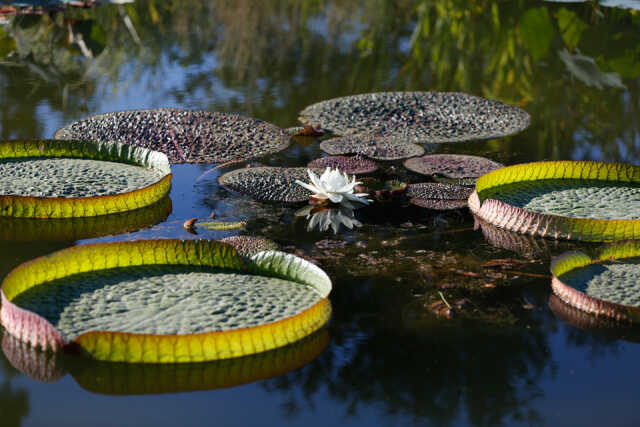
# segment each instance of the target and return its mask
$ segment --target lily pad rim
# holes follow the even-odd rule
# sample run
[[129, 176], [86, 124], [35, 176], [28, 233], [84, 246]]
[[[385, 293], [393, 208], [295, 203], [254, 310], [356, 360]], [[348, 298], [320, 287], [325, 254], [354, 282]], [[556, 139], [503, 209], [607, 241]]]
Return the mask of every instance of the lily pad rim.
[[640, 321], [640, 306], [633, 306], [609, 301], [591, 296], [563, 282], [559, 276], [572, 270], [609, 261], [615, 261], [640, 257], [640, 241], [629, 240], [604, 247], [592, 258], [584, 252], [575, 250], [566, 252], [552, 259], [550, 269], [552, 276], [551, 286], [554, 294], [566, 304], [579, 310], [598, 316], [612, 318], [618, 321], [627, 321], [634, 324]]
[[[497, 227], [523, 234], [535, 236], [569, 240], [578, 240], [590, 242], [607, 242], [627, 240], [640, 237], [640, 219], [603, 219], [581, 218], [535, 212], [516, 206], [511, 205], [501, 200], [495, 199], [482, 199], [479, 194], [484, 190], [512, 183], [550, 179], [558, 180], [567, 179], [579, 179], [616, 182], [640, 183], [640, 167], [632, 164], [592, 161], [581, 161], [562, 160], [558, 161], [549, 161], [531, 162], [512, 165], [489, 172], [477, 179], [474, 192], [469, 196], [468, 203], [471, 212], [483, 220]], [[608, 173], [606, 179], [601, 176], [571, 177], [564, 176], [534, 177], [532, 171], [550, 171], [555, 174], [559, 166], [575, 166], [581, 171], [585, 168], [601, 167], [611, 171], [632, 170], [632, 175], [626, 174], [627, 180], [611, 179]], [[564, 226], [583, 231], [590, 227], [605, 230], [609, 227], [614, 228], [612, 232], [603, 237], [592, 236], [587, 234], [557, 231], [552, 234], [547, 233], [547, 229]], [[616, 229], [633, 230], [639, 236], [624, 234], [620, 237], [615, 234]], [[517, 174], [519, 169], [529, 169], [522, 178], [511, 179]], [[526, 224], [520, 225], [514, 223], [521, 218], [527, 218]], [[532, 228], [532, 223], [538, 225]]]
[[[49, 202], [67, 206], [79, 203], [86, 205], [91, 205], [106, 201], [118, 202], [127, 198], [140, 196], [144, 198], [147, 194], [156, 189], [166, 188], [161, 195], [150, 203], [141, 204], [133, 209], [125, 209], [112, 212], [96, 214], [91, 216], [99, 216], [130, 211], [153, 204], [169, 194], [169, 188], [173, 175], [170, 168], [167, 156], [162, 152], [141, 147], [132, 147], [138, 150], [154, 155], [158, 164], [149, 166], [145, 166], [139, 162], [118, 162], [124, 164], [130, 164], [147, 169], [156, 170], [162, 174], [156, 181], [151, 184], [129, 191], [109, 195], [97, 196], [51, 197], [44, 197], [8, 194], [0, 194], [0, 199], [4, 204], [17, 205], [29, 204], [38, 205]], [[99, 142], [87, 140], [41, 139], [13, 139], [0, 142], [0, 144], [58, 144], [65, 145], [80, 144], [93, 145], [98, 147], [105, 146], [123, 146], [127, 144], [116, 142]], [[91, 160], [115, 162], [114, 160], [106, 160], [90, 157], [47, 155], [41, 152], [38, 156], [22, 157], [26, 159], [35, 157], [46, 158], [57, 158]], [[20, 218], [49, 218], [53, 219], [87, 217], [85, 216], [55, 216], [49, 217], [2, 215], [4, 216]], [[21, 158], [21, 157], [0, 157], [0, 161], [4, 159]]]

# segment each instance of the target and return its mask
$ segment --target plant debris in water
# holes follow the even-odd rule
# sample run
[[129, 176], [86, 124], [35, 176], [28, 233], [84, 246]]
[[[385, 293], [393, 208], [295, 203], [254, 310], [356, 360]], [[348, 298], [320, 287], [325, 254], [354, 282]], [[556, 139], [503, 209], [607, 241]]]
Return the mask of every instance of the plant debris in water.
[[519, 108], [507, 104], [462, 93], [418, 92], [382, 92], [380, 93], [369, 93], [326, 100], [307, 107], [299, 114], [299, 119], [304, 123], [319, 123], [322, 127], [342, 136], [350, 136], [367, 133], [382, 136], [402, 138], [414, 142], [438, 143], [488, 139], [509, 135], [527, 128], [531, 120], [529, 114]]
[[[247, 195], [259, 200], [289, 202], [299, 202], [308, 201], [313, 193], [296, 183], [296, 180], [308, 180], [307, 168], [261, 167], [240, 169], [229, 172], [219, 177], [218, 181], [220, 185], [227, 189]], [[315, 173], [322, 173], [322, 170], [316, 169]]]
[[311, 161], [306, 167], [313, 168], [327, 168], [325, 167], [335, 168], [347, 174], [364, 174], [373, 172], [378, 169], [378, 164], [372, 160], [363, 157], [359, 155], [354, 156], [336, 156], [324, 157]]
[[171, 163], [218, 163], [245, 160], [284, 150], [289, 144], [289, 137], [283, 130], [276, 126], [258, 119], [228, 113], [171, 109], [155, 109], [151, 110], [138, 110], [110, 113], [89, 117], [69, 124], [55, 133], [55, 139], [79, 139], [97, 141], [116, 141], [164, 152], [168, 156]]
[[424, 147], [398, 139], [383, 138], [363, 135], [355, 136], [334, 138], [324, 141], [320, 144], [320, 148], [329, 155], [354, 154], [359, 154], [377, 160], [397, 160], [417, 156], [424, 154]]
[[448, 178], [454, 179], [475, 178], [479, 177], [495, 169], [504, 167], [504, 165], [486, 158], [477, 156], [453, 154], [432, 154], [405, 160], [404, 165], [407, 169], [420, 174], [429, 176], [438, 175]]

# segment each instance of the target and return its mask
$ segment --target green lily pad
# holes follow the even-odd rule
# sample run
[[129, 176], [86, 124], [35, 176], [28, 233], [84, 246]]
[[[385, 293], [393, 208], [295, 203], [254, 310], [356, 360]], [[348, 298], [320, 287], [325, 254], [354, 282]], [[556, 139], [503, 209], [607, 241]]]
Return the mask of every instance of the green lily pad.
[[504, 165], [482, 157], [469, 155], [447, 154], [434, 154], [409, 159], [404, 162], [404, 166], [411, 171], [424, 175], [430, 176], [437, 175], [453, 179], [477, 178], [493, 170], [504, 167]]
[[556, 295], [566, 303], [583, 311], [625, 322], [634, 323], [640, 322], [640, 242], [632, 241], [604, 247], [592, 258], [582, 252], [568, 252], [554, 259], [551, 264], [551, 270], [553, 274], [552, 287]]
[[[295, 182], [297, 180], [308, 182], [309, 178], [306, 168], [260, 167], [239, 169], [229, 172], [219, 177], [218, 181], [220, 185], [227, 189], [247, 195], [259, 200], [289, 202], [299, 202], [308, 201], [311, 197], [312, 193]], [[312, 169], [316, 174], [320, 174], [324, 171], [320, 169]]]
[[168, 109], [156, 109], [115, 112], [89, 117], [67, 125], [55, 132], [55, 139], [81, 139], [97, 141], [116, 141], [132, 145], [148, 148], [166, 153], [171, 163], [220, 163], [245, 160], [281, 151], [288, 146], [290, 137], [280, 128], [264, 121], [235, 114], [215, 112]]
[[320, 148], [329, 155], [354, 154], [359, 154], [377, 160], [395, 160], [418, 156], [424, 154], [424, 148], [418, 145], [397, 139], [384, 138], [359, 135], [361, 136], [334, 138], [324, 141], [320, 144]]
[[349, 157], [343, 156], [332, 156], [330, 157], [324, 157], [314, 160], [307, 164], [307, 168], [314, 168], [323, 169], [327, 167], [338, 169], [343, 172], [349, 174], [362, 174], [371, 173], [375, 171], [379, 168], [378, 164], [372, 160], [359, 156], [353, 156]]
[[516, 107], [499, 102], [461, 93], [421, 92], [383, 92], [356, 95], [331, 99], [306, 107], [299, 115], [300, 121], [306, 124], [319, 124], [322, 128], [344, 136], [352, 136], [360, 134], [374, 134], [378, 136], [401, 138], [408, 141], [433, 143], [454, 142], [495, 138], [516, 133], [528, 127], [530, 120], [528, 113]]
[[100, 143], [54, 140], [34, 140], [30, 141], [8, 141], [0, 143], [0, 216], [27, 218], [61, 218], [97, 216], [128, 211], [152, 204], [166, 196], [170, 190], [171, 173], [166, 156], [161, 153], [113, 142]]
[[325, 273], [314, 265], [292, 255], [271, 251], [261, 252], [245, 260], [229, 245], [213, 241], [150, 240], [78, 246], [21, 265], [6, 277], [2, 287], [2, 322], [9, 333], [34, 345], [56, 349], [70, 345], [79, 346], [85, 353], [99, 360], [135, 362], [191, 362], [236, 357], [268, 350], [296, 341], [322, 326], [328, 319], [330, 308], [327, 297], [332, 285]]
[[527, 234], [573, 240], [598, 241], [609, 241], [640, 238], [640, 166], [597, 162], [560, 161], [556, 162], [540, 162], [511, 166], [493, 171], [478, 179], [475, 192], [469, 197], [469, 205], [473, 213], [485, 221], [505, 229]]

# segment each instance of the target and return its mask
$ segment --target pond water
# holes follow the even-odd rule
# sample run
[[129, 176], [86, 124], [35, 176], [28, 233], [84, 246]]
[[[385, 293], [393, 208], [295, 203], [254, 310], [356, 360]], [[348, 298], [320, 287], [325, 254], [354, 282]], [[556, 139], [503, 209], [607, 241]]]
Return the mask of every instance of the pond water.
[[[549, 257], [580, 245], [500, 235], [490, 228], [474, 229], [474, 220], [466, 211], [434, 212], [415, 207], [391, 208], [379, 203], [356, 214], [363, 227], [338, 232], [308, 231], [305, 218], [295, 216], [296, 207], [258, 203], [220, 188], [210, 165], [174, 165], [170, 215], [156, 215], [156, 226], [115, 236], [89, 232], [86, 240], [18, 242], [16, 238], [0, 240], [0, 278], [21, 262], [79, 243], [155, 237], [219, 238], [240, 233], [271, 238], [288, 251], [312, 258], [331, 275], [333, 315], [327, 328], [299, 345], [259, 357], [193, 366], [142, 367], [92, 363], [78, 358], [36, 354], [3, 336], [5, 356], [0, 355], [0, 419], [3, 426], [304, 425], [638, 425], [639, 330], [592, 326], [550, 296]], [[531, 114], [532, 126], [517, 135], [488, 141], [440, 145], [427, 151], [480, 155], [508, 165], [525, 161], [566, 159], [640, 162], [640, 1], [615, 2], [630, 8], [612, 8], [590, 3], [473, 0], [267, 1], [138, 0], [130, 4], [12, 16], [10, 11], [0, 14], [0, 132], [2, 139], [47, 138], [66, 123], [97, 113], [132, 109], [169, 107], [243, 113], [284, 127], [297, 126], [297, 113], [309, 104], [339, 96], [385, 90], [460, 91], [521, 106]], [[303, 166], [322, 155], [317, 139], [296, 140], [282, 153], [255, 160], [266, 165]], [[189, 234], [181, 226], [186, 219], [209, 216], [213, 210], [217, 220], [246, 220], [246, 230]], [[402, 169], [401, 162], [389, 162], [384, 173], [416, 182], [421, 178]], [[453, 318], [435, 315], [441, 295], [454, 305]], [[39, 375], [26, 368], [42, 356], [48, 369]], [[24, 235], [37, 235], [26, 222], [1, 222], [1, 227], [25, 227]]]

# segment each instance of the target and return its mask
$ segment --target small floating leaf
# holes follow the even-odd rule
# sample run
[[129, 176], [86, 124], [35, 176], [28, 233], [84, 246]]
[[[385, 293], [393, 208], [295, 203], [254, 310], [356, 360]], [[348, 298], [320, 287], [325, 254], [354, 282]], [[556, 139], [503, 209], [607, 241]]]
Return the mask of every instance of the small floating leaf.
[[157, 150], [166, 153], [171, 163], [220, 163], [245, 160], [280, 151], [289, 146], [289, 136], [280, 128], [264, 121], [240, 115], [216, 112], [169, 109], [153, 109], [116, 112], [89, 117], [67, 125], [55, 132], [55, 138], [64, 139], [83, 139], [97, 141], [115, 141]]
[[335, 138], [324, 141], [320, 144], [320, 148], [329, 155], [352, 154], [360, 154], [372, 159], [381, 160], [395, 160], [418, 156], [424, 154], [424, 148], [418, 145], [397, 139], [381, 138], [380, 137], [362, 136], [356, 136]]
[[352, 136], [360, 134], [374, 134], [378, 136], [401, 138], [408, 141], [434, 143], [489, 139], [504, 136], [518, 132], [529, 126], [530, 118], [526, 112], [516, 107], [499, 102], [461, 93], [423, 92], [382, 92], [380, 93], [368, 93], [326, 100], [307, 107], [300, 113], [299, 119], [304, 123], [319, 123], [322, 128], [344, 136]]
[[[218, 181], [220, 185], [232, 191], [238, 192], [250, 196], [259, 200], [288, 202], [297, 202], [308, 201], [311, 197], [312, 193], [295, 182], [297, 180], [308, 182], [309, 178], [306, 168], [260, 167], [239, 169], [229, 172], [219, 177]], [[320, 168], [312, 170], [317, 174], [321, 174], [323, 172]]]
[[209, 221], [202, 221], [197, 223], [197, 228], [203, 228], [207, 230], [218, 231], [222, 231], [240, 229], [246, 227], [246, 222], [243, 221], [233, 222]]
[[343, 156], [333, 156], [329, 157], [323, 157], [312, 161], [306, 166], [309, 168], [318, 168], [322, 169], [328, 167], [339, 170], [342, 172], [349, 174], [364, 174], [373, 172], [378, 169], [378, 164], [372, 160], [359, 156], [353, 156], [349, 157]]
[[448, 154], [434, 154], [409, 159], [404, 162], [404, 166], [411, 171], [427, 176], [438, 175], [454, 179], [473, 178], [477, 178], [493, 170], [504, 167], [504, 165], [482, 157], [466, 155]]

